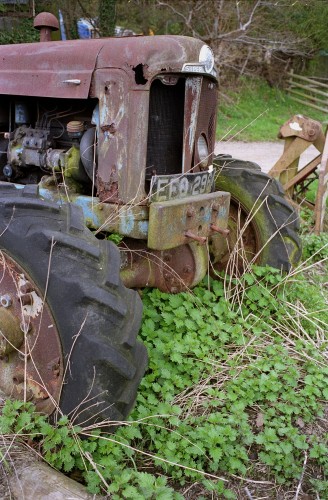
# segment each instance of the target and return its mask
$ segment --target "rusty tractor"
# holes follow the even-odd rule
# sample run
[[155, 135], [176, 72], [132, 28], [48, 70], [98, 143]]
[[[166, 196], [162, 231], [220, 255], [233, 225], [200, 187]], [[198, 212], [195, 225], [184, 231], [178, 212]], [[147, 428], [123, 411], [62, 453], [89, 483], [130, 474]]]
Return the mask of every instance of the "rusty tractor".
[[[0, 390], [5, 396], [33, 401], [39, 411], [55, 415], [59, 410], [81, 424], [103, 419], [120, 421], [128, 415], [134, 402], [138, 385], [147, 365], [146, 349], [137, 339], [142, 313], [140, 297], [135, 289], [148, 286], [172, 293], [191, 288], [201, 281], [210, 268], [224, 270], [231, 260], [231, 250], [239, 240], [242, 251], [236, 260], [237, 270], [247, 261], [288, 269], [299, 258], [298, 224], [295, 212], [285, 199], [280, 184], [261, 172], [257, 165], [226, 157], [214, 157], [218, 83], [211, 49], [200, 40], [176, 36], [147, 36], [51, 42], [51, 31], [59, 26], [54, 16], [43, 12], [35, 18], [35, 27], [41, 31], [41, 43], [0, 46], [0, 251], [1, 269], [0, 292]], [[120, 236], [120, 249], [107, 238], [112, 234]]]

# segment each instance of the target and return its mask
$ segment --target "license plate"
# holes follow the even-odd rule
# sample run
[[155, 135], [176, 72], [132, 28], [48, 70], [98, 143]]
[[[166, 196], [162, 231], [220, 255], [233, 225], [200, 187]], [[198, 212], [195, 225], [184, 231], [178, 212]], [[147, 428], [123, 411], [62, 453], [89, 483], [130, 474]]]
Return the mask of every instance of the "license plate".
[[168, 201], [212, 192], [213, 188], [215, 170], [213, 169], [207, 171], [188, 174], [167, 175], [153, 176], [151, 180], [150, 195], [150, 202], [157, 202]]

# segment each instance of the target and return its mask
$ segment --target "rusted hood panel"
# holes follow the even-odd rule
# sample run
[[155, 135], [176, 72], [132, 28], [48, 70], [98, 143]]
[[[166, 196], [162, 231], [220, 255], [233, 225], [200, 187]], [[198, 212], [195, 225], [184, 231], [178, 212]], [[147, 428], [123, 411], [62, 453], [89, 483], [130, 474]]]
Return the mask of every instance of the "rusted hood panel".
[[[199, 52], [203, 42], [187, 37], [163, 36], [111, 38], [107, 39], [85, 40], [23, 44], [0, 46], [0, 94], [23, 95], [71, 98], [88, 98], [93, 71], [99, 68], [123, 68], [128, 72], [133, 72], [133, 68], [140, 64], [142, 65], [145, 79], [150, 80], [157, 72], [174, 71], [181, 71], [184, 62], [197, 62]], [[145, 83], [143, 88], [148, 87]]]
[[[101, 47], [97, 44], [91, 44], [87, 47], [73, 41], [67, 42], [53, 42], [0, 46], [0, 93], [3, 94], [66, 98], [88, 98], [92, 74], [95, 66], [97, 55]], [[81, 80], [79, 84], [71, 82], [69, 84], [66, 80]]]
[[160, 36], [148, 36], [117, 38], [108, 40], [109, 43], [104, 43], [102, 50], [100, 51], [97, 63], [97, 68], [116, 67], [124, 67], [128, 70], [134, 68], [140, 64], [144, 66], [144, 75], [146, 79], [150, 79], [160, 72], [180, 72], [183, 65], [187, 62], [198, 62], [199, 52], [204, 42], [190, 37], [178, 36], [158, 35]]

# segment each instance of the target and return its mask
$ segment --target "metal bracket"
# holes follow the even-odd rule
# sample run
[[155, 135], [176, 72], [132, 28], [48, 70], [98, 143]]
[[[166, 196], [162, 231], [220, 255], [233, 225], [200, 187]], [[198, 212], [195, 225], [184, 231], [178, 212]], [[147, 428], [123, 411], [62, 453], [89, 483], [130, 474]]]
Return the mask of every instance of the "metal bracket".
[[177, 200], [162, 202], [155, 202], [150, 205], [149, 214], [148, 247], [155, 250], [167, 250], [188, 243], [193, 240], [203, 243], [212, 233], [212, 225], [223, 230], [226, 230], [229, 212], [230, 196], [231, 194], [219, 191], [212, 193], [189, 197]]

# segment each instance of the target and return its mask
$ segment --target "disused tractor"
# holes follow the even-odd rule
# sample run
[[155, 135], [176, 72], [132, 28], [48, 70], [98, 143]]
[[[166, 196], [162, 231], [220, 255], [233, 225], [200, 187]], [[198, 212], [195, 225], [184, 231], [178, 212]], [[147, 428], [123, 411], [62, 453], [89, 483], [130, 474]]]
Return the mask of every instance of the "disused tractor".
[[[35, 25], [41, 32], [41, 43], [0, 46], [0, 389], [4, 396], [33, 401], [39, 411], [51, 414], [59, 409], [80, 424], [102, 419], [121, 420], [127, 416], [134, 402], [138, 385], [147, 365], [146, 349], [137, 339], [142, 313], [141, 301], [136, 289], [147, 286], [173, 293], [191, 288], [201, 281], [209, 269], [227, 269], [231, 250], [238, 240], [241, 250], [234, 262], [239, 270], [247, 261], [272, 265], [285, 270], [298, 260], [300, 249], [297, 216], [277, 182], [261, 172], [257, 165], [226, 157], [214, 157], [218, 86], [212, 50], [200, 40], [179, 36], [145, 36], [52, 42], [50, 32], [58, 26], [55, 17], [44, 12], [35, 18]], [[120, 248], [107, 239], [113, 233], [120, 236]]]

